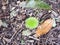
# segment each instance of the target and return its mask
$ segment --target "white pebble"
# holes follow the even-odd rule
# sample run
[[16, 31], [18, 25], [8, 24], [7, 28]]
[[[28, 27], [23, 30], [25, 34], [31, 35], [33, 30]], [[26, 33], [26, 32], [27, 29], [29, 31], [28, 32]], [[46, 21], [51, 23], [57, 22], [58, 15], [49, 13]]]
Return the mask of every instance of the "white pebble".
[[6, 6], [2, 6], [2, 9], [5, 10], [6, 8]]
[[21, 3], [19, 2], [21, 1], [17, 1], [17, 4]]
[[60, 34], [59, 33], [58, 38], [60, 38]]

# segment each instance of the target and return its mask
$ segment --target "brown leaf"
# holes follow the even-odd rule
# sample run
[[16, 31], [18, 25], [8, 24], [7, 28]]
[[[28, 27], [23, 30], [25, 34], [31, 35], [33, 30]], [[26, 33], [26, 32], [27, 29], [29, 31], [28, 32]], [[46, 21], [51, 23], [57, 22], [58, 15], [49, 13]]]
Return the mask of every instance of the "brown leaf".
[[51, 28], [52, 28], [53, 24], [53, 20], [51, 19], [47, 19], [45, 22], [40, 25], [39, 26], [36, 31], [35, 33], [37, 33], [33, 36], [38, 37], [47, 33], [48, 33]]

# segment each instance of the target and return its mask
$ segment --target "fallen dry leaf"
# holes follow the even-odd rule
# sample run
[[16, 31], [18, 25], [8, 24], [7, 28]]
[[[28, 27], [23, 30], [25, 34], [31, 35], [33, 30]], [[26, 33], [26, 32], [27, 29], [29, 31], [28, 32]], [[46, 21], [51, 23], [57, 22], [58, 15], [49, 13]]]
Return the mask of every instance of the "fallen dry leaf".
[[38, 27], [36, 31], [34, 36], [37, 37], [38, 37], [47, 33], [48, 33], [51, 28], [52, 28], [53, 24], [53, 20], [51, 19], [47, 19], [46, 21], [39, 26]]

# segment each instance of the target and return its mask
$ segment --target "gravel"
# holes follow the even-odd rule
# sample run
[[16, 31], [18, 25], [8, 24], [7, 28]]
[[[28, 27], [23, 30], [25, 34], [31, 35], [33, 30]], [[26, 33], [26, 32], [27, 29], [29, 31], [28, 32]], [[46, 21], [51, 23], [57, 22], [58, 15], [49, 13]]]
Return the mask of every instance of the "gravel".
[[[60, 4], [59, 0], [58, 1], [54, 0], [53, 1], [51, 0], [46, 1], [48, 0], [43, 0], [46, 2], [53, 7], [52, 8], [52, 9], [48, 11], [48, 10], [34, 9], [28, 8], [24, 8], [20, 7], [17, 3], [20, 3], [16, 1], [18, 0], [7, 0], [5, 1], [7, 2], [3, 2], [6, 0], [3, 1], [1, 0], [0, 3], [0, 45], [58, 45], [60, 44], [60, 5], [58, 4]], [[47, 19], [52, 18], [52, 14], [54, 19], [55, 19], [56, 25], [56, 26], [51, 29], [47, 34], [40, 36], [42, 37], [36, 38], [35, 39], [32, 35], [34, 34], [31, 34], [30, 38], [31, 37], [30, 39], [29, 36], [26, 36], [22, 35], [22, 31], [26, 30], [30, 30], [31, 29], [27, 29], [25, 26], [25, 20], [31, 16], [38, 18], [39, 21], [45, 21]], [[33, 32], [32, 29], [31, 32]], [[33, 30], [35, 30], [34, 28]], [[23, 44], [22, 43], [23, 40]]]

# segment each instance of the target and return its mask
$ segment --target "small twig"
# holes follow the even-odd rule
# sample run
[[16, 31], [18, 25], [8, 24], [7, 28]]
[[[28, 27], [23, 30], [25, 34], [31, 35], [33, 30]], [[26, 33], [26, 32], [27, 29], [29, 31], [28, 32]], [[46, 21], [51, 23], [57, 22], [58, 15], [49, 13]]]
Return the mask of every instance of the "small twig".
[[7, 41], [7, 42], [11, 42], [11, 39], [12, 41], [14, 37], [17, 33], [22, 31], [22, 29], [18, 30], [17, 30], [10, 39], [8, 39], [3, 37], [3, 39]]
[[40, 41], [39, 39], [31, 36], [28, 37], [31, 38], [35, 40]]

